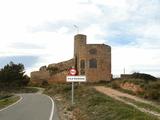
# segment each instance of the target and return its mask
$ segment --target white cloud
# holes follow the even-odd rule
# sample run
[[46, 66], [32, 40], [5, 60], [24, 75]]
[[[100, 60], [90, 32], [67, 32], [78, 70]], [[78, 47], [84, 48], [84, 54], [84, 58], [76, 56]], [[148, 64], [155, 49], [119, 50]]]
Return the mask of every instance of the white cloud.
[[[158, 68], [160, 61], [160, 33], [159, 35], [160, 27], [160, 14], [159, 16], [160, 8], [159, 0], [98, 0], [30, 0], [6, 0], [0, 2], [0, 56], [32, 55], [38, 55], [40, 58], [38, 63], [33, 66], [33, 69], [41, 66], [42, 65], [69, 59], [73, 57], [73, 37], [76, 32], [73, 26], [75, 23], [79, 28], [79, 32], [87, 35], [88, 39], [88, 43], [111, 43], [112, 39], [108, 36], [117, 36], [122, 34], [122, 36], [132, 36], [127, 38], [136, 38], [131, 42], [135, 44], [124, 44], [125, 42], [119, 46], [113, 46], [113, 54], [112, 52], [113, 60], [113, 74], [118, 74], [122, 73], [124, 66], [129, 72], [135, 70], [144, 71], [151, 68], [154, 72], [150, 72], [152, 73], [158, 75]], [[33, 46], [28, 48], [27, 45]], [[26, 45], [26, 47], [19, 47], [22, 46]], [[35, 46], [42, 46], [40, 48]]]
[[[131, 47], [120, 47], [112, 48], [112, 62], [114, 73], [114, 74], [118, 74], [123, 73], [123, 69], [125, 68], [126, 69], [126, 73], [139, 72], [147, 72], [156, 76], [159, 76], [160, 59], [159, 52], [160, 54], [160, 49], [152, 49], [138, 48], [130, 46]], [[154, 73], [153, 71], [154, 69]]]

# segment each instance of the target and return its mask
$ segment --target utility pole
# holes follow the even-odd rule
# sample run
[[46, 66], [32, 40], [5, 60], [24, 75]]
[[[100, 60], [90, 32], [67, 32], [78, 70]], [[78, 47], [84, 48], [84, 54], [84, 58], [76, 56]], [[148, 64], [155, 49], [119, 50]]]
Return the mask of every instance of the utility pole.
[[125, 67], [124, 69], [124, 75], [125, 73]]

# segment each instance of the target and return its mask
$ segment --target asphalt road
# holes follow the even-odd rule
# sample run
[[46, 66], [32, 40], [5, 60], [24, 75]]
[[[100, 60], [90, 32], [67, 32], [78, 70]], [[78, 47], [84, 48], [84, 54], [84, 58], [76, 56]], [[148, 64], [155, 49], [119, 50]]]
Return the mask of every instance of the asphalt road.
[[21, 98], [21, 100], [17, 103], [3, 110], [0, 110], [0, 120], [59, 120], [56, 112], [56, 108], [54, 103], [51, 98], [46, 95], [42, 94], [20, 94]]

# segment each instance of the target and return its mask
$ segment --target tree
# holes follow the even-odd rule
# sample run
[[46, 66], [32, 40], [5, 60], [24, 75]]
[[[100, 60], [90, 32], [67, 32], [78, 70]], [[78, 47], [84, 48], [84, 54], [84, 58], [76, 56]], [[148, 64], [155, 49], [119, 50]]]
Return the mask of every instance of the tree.
[[5, 67], [1, 69], [0, 72], [0, 81], [1, 85], [8, 87], [16, 87], [14, 86], [19, 87], [25, 85], [29, 82], [29, 78], [28, 76], [23, 73], [25, 73], [24, 70], [24, 65], [20, 63], [19, 64], [15, 64], [12, 62], [10, 62], [10, 63], [4, 66]]

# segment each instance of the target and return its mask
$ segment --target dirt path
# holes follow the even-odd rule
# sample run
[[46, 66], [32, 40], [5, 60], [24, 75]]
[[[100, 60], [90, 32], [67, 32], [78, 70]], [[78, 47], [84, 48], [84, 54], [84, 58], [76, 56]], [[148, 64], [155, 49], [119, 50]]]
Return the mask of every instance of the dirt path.
[[138, 106], [132, 102], [130, 101], [128, 101], [124, 98], [128, 98], [137, 102], [148, 104], [154, 106], [155, 108], [159, 108], [160, 107], [151, 102], [137, 97], [132, 95], [126, 94], [128, 93], [123, 93], [119, 91], [115, 90], [114, 89], [102, 86], [95, 86], [94, 88], [98, 91], [111, 97], [115, 99], [125, 103], [126, 104], [130, 105], [143, 112], [149, 113], [158, 117], [159, 119], [160, 117], [160, 113], [158, 112], [157, 112], [143, 108]]

